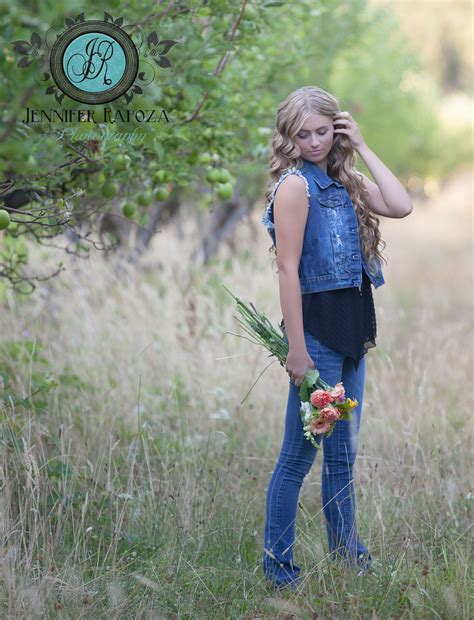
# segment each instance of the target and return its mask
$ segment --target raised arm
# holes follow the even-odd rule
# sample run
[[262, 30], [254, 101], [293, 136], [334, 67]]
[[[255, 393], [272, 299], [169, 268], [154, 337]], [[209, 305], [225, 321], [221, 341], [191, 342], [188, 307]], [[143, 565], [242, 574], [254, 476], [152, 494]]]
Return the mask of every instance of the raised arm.
[[362, 175], [365, 188], [368, 193], [368, 207], [376, 214], [392, 218], [403, 218], [410, 214], [414, 208], [409, 196], [402, 184], [398, 179], [366, 143], [357, 124], [348, 111], [342, 111], [334, 115], [333, 123], [339, 127], [334, 129], [334, 133], [345, 134], [350, 140], [353, 147], [357, 151], [374, 178], [376, 183], [369, 180], [366, 176]]

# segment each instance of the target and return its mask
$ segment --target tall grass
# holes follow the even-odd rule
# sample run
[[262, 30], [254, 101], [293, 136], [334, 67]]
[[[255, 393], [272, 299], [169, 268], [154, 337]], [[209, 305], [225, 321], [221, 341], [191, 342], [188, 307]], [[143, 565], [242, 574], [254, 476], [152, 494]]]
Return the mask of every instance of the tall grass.
[[[1, 411], [2, 489], [1, 501], [2, 547], [0, 614], [6, 618], [284, 618], [469, 618], [472, 612], [469, 588], [472, 578], [472, 311], [472, 254], [467, 170], [428, 204], [417, 204], [408, 219], [380, 219], [389, 263], [384, 269], [386, 284], [374, 292], [378, 327], [377, 346], [368, 352], [359, 451], [355, 469], [358, 523], [361, 537], [381, 564], [381, 573], [358, 577], [329, 561], [321, 502], [321, 455], [317, 459], [301, 490], [294, 555], [306, 578], [303, 591], [278, 598], [270, 595], [261, 570], [265, 492], [282, 440], [289, 377], [274, 361], [244, 400], [255, 379], [270, 362], [265, 351], [236, 336], [235, 308], [220, 283], [263, 310], [276, 323], [281, 317], [278, 296], [278, 280], [267, 252], [270, 243], [257, 214], [239, 229], [235, 252], [224, 248], [206, 269], [192, 266], [186, 258], [194, 232], [188, 224], [185, 240], [176, 238], [173, 230], [162, 231], [140, 269], [114, 276], [114, 263], [96, 255], [81, 263], [50, 252], [48, 261], [63, 260], [68, 269], [24, 302], [10, 294], [2, 307], [1, 370], [5, 384]], [[38, 248], [30, 247], [33, 264], [46, 264]]]

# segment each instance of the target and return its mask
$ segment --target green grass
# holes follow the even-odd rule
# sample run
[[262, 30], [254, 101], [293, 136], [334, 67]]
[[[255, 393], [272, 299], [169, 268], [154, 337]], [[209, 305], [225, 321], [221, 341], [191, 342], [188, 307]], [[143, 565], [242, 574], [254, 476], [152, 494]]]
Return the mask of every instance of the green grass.
[[[51, 309], [39, 295], [26, 301], [12, 295], [2, 309], [3, 335], [0, 341], [0, 372], [5, 386], [0, 399], [2, 566], [0, 616], [7, 618], [221, 618], [466, 619], [472, 617], [472, 398], [470, 383], [472, 318], [465, 284], [469, 277], [463, 239], [470, 229], [441, 208], [416, 207], [409, 219], [382, 222], [388, 253], [386, 285], [374, 293], [378, 323], [377, 346], [368, 353], [359, 450], [355, 470], [358, 528], [380, 571], [361, 578], [329, 560], [321, 498], [321, 454], [303, 484], [297, 518], [294, 557], [304, 576], [303, 591], [275, 597], [266, 586], [261, 565], [266, 490], [281, 444], [289, 378], [277, 362], [270, 365], [242, 404], [242, 399], [269, 361], [264, 350], [225, 332], [236, 332], [235, 310], [220, 283], [264, 311], [275, 324], [281, 318], [277, 286], [264, 241], [252, 260], [194, 271], [192, 283], [171, 231], [162, 236], [171, 258], [153, 280], [114, 280], [113, 267], [94, 257], [76, 267], [71, 293], [72, 266], [55, 280]], [[426, 227], [436, 224], [443, 237], [434, 241]], [[164, 297], [157, 280], [169, 283]], [[440, 278], [440, 268], [451, 277]]]

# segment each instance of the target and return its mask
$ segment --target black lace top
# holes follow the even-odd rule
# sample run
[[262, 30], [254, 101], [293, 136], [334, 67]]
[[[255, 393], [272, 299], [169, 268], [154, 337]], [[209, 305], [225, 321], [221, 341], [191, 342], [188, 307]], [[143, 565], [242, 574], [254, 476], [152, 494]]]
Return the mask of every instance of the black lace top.
[[[354, 359], [356, 368], [358, 368], [359, 362], [369, 348], [376, 346], [376, 321], [371, 282], [363, 267], [361, 291], [357, 287], [353, 287], [313, 293], [302, 294], [303, 325], [304, 329], [316, 337], [327, 346]], [[283, 318], [280, 324], [284, 329]]]

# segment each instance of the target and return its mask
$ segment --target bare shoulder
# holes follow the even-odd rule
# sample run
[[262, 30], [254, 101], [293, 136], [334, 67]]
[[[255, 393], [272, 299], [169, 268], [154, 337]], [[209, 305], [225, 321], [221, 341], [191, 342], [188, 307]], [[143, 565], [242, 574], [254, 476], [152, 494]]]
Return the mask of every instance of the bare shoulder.
[[289, 171], [279, 180], [278, 189], [275, 198], [275, 222], [276, 244], [278, 248], [278, 267], [282, 270], [290, 269], [297, 272], [303, 245], [304, 233], [308, 215], [309, 197], [306, 178], [298, 171], [293, 174]]
[[306, 193], [306, 179], [301, 175], [294, 173], [289, 174], [281, 181], [280, 186], [289, 187], [295, 189], [299, 189], [303, 188]]
[[308, 206], [308, 202], [309, 194], [306, 180], [303, 175], [291, 172], [282, 178], [275, 189], [275, 207], [280, 204], [285, 203], [290, 207], [294, 206], [296, 208], [300, 205]]

